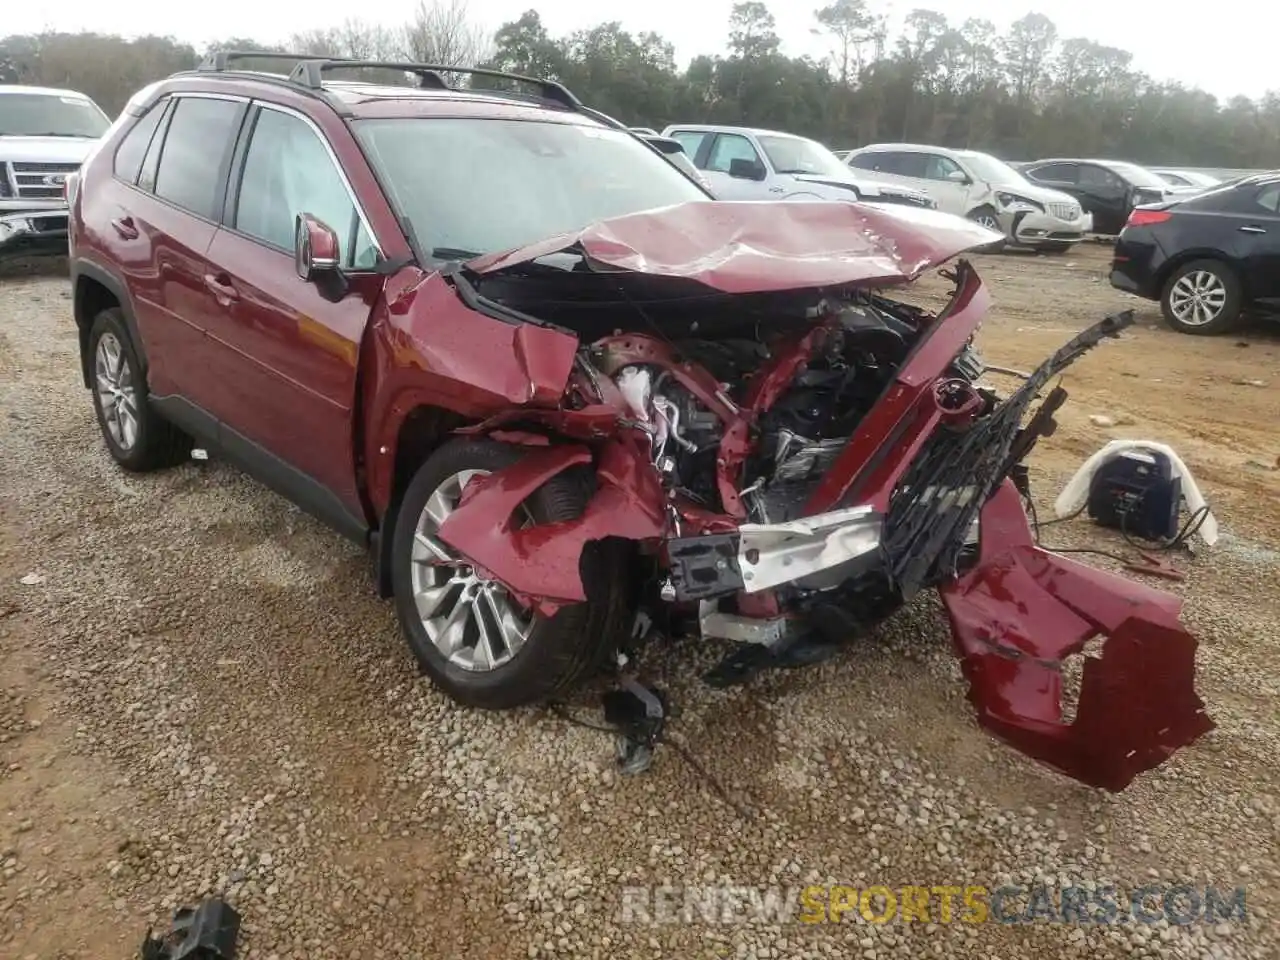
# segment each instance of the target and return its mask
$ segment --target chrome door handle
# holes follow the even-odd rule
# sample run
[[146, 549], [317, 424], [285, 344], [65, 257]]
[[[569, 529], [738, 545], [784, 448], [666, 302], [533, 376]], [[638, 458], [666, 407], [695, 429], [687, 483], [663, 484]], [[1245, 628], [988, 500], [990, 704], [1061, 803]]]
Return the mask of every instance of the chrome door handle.
[[1250, 225], [1238, 227], [1239, 232], [1254, 234], [1266, 234], [1266, 229], [1258, 226]]

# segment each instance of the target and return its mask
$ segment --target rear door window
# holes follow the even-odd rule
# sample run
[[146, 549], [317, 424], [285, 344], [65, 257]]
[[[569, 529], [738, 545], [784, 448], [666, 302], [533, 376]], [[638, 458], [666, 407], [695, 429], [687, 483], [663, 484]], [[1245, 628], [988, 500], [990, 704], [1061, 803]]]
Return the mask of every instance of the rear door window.
[[205, 219], [217, 220], [226, 178], [227, 162], [235, 140], [244, 106], [240, 101], [185, 96], [176, 99], [173, 115], [169, 123], [156, 175], [154, 192], [159, 197]]
[[924, 165], [922, 156], [914, 153], [890, 150], [878, 150], [859, 155], [854, 159], [856, 167], [866, 170], [908, 177], [923, 177]]
[[924, 177], [931, 180], [947, 181], [954, 172], [963, 172], [957, 163], [942, 155], [929, 155], [920, 155], [924, 161]]
[[1066, 163], [1052, 163], [1027, 169], [1027, 174], [1034, 179], [1062, 183], [1076, 183], [1078, 176], [1078, 168], [1076, 164]]
[[920, 178], [926, 178], [927, 155], [913, 152], [893, 152], [891, 156], [891, 165], [884, 169], [889, 172], [905, 177]]
[[1126, 185], [1124, 180], [1117, 174], [1103, 167], [1091, 164], [1080, 165], [1078, 183], [1082, 186], [1111, 189], [1121, 189]]
[[1261, 189], [1254, 198], [1257, 205], [1261, 207], [1270, 213], [1280, 213], [1280, 184], [1271, 184]]

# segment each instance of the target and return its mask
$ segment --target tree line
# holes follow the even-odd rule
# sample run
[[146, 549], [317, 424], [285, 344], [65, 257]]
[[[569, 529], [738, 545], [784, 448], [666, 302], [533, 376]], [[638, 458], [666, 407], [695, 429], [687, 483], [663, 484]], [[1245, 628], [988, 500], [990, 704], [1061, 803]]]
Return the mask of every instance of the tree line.
[[[660, 128], [670, 122], [717, 122], [782, 129], [816, 138], [839, 150], [871, 142], [900, 140], [983, 149], [1012, 160], [1058, 155], [1110, 157], [1154, 164], [1243, 168], [1280, 168], [1280, 92], [1220, 102], [1207, 92], [1152, 78], [1135, 68], [1131, 52], [1078, 37], [1061, 37], [1050, 18], [1031, 12], [1002, 32], [985, 18], [952, 22], [940, 11], [913, 9], [896, 36], [865, 0], [837, 0], [813, 11], [813, 32], [824, 39], [829, 52], [821, 58], [784, 56], [773, 15], [762, 0], [743, 0], [732, 7], [727, 50], [698, 56], [681, 70], [671, 44], [655, 32], [631, 33], [614, 21], [559, 37], [550, 35], [535, 9], [487, 34], [469, 16], [465, 0], [421, 0], [409, 21], [395, 28], [359, 20], [295, 35], [280, 43], [231, 36], [212, 47], [480, 66], [560, 80], [591, 105], [630, 124]], [[113, 114], [140, 86], [196, 64], [205, 52], [171, 38], [150, 36], [133, 39], [90, 33], [48, 33], [0, 38], [0, 81], [33, 83], [81, 89]]]

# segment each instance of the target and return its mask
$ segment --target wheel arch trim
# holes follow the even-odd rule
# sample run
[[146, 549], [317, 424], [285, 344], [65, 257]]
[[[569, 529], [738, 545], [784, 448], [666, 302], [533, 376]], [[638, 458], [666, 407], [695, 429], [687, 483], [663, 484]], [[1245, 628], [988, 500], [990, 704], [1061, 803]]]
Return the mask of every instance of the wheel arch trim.
[[87, 350], [89, 336], [95, 315], [88, 315], [86, 309], [83, 280], [89, 280], [98, 284], [111, 294], [120, 310], [140, 366], [139, 375], [145, 379], [149, 368], [148, 358], [140, 335], [133, 302], [125, 283], [105, 268], [91, 261], [79, 259], [72, 263], [70, 271], [73, 301], [73, 316], [79, 331], [81, 369], [84, 387], [90, 388], [92, 384], [90, 361]]

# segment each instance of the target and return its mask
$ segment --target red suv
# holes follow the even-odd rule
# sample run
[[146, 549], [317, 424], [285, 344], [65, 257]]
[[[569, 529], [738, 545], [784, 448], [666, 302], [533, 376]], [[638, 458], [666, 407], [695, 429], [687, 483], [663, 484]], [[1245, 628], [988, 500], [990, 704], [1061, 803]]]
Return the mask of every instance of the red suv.
[[[989, 298], [972, 266], [958, 262], [953, 300], [937, 315], [889, 299], [883, 291], [992, 238], [984, 228], [942, 213], [853, 202], [718, 203], [652, 146], [553, 82], [423, 65], [301, 60], [288, 76], [231, 68], [246, 55], [222, 54], [139, 93], [70, 186], [72, 275], [83, 370], [109, 452], [127, 470], [179, 463], [197, 440], [373, 551], [379, 590], [393, 598], [410, 647], [435, 682], [461, 703], [500, 708], [549, 698], [657, 632], [730, 643], [710, 682], [738, 682], [762, 667], [812, 662], [867, 631], [927, 587], [941, 591], [982, 723], [1029, 753], [1086, 781], [1117, 789], [1211, 726], [1192, 688], [1195, 642], [1179, 624], [1177, 599], [1038, 548], [1027, 525], [1025, 454], [1051, 426], [1060, 391], [1023, 423], [1049, 378], [1132, 316], [1106, 318], [1051, 357], [1024, 386], [1002, 399], [979, 383], [984, 368], [970, 345]], [[1060, 664], [1095, 636], [1110, 636], [1103, 658], [1088, 663], [1077, 718], [1062, 720]], [[393, 73], [396, 82], [337, 81], [335, 73]], [[444, 75], [474, 77], [464, 89], [446, 85]]]

